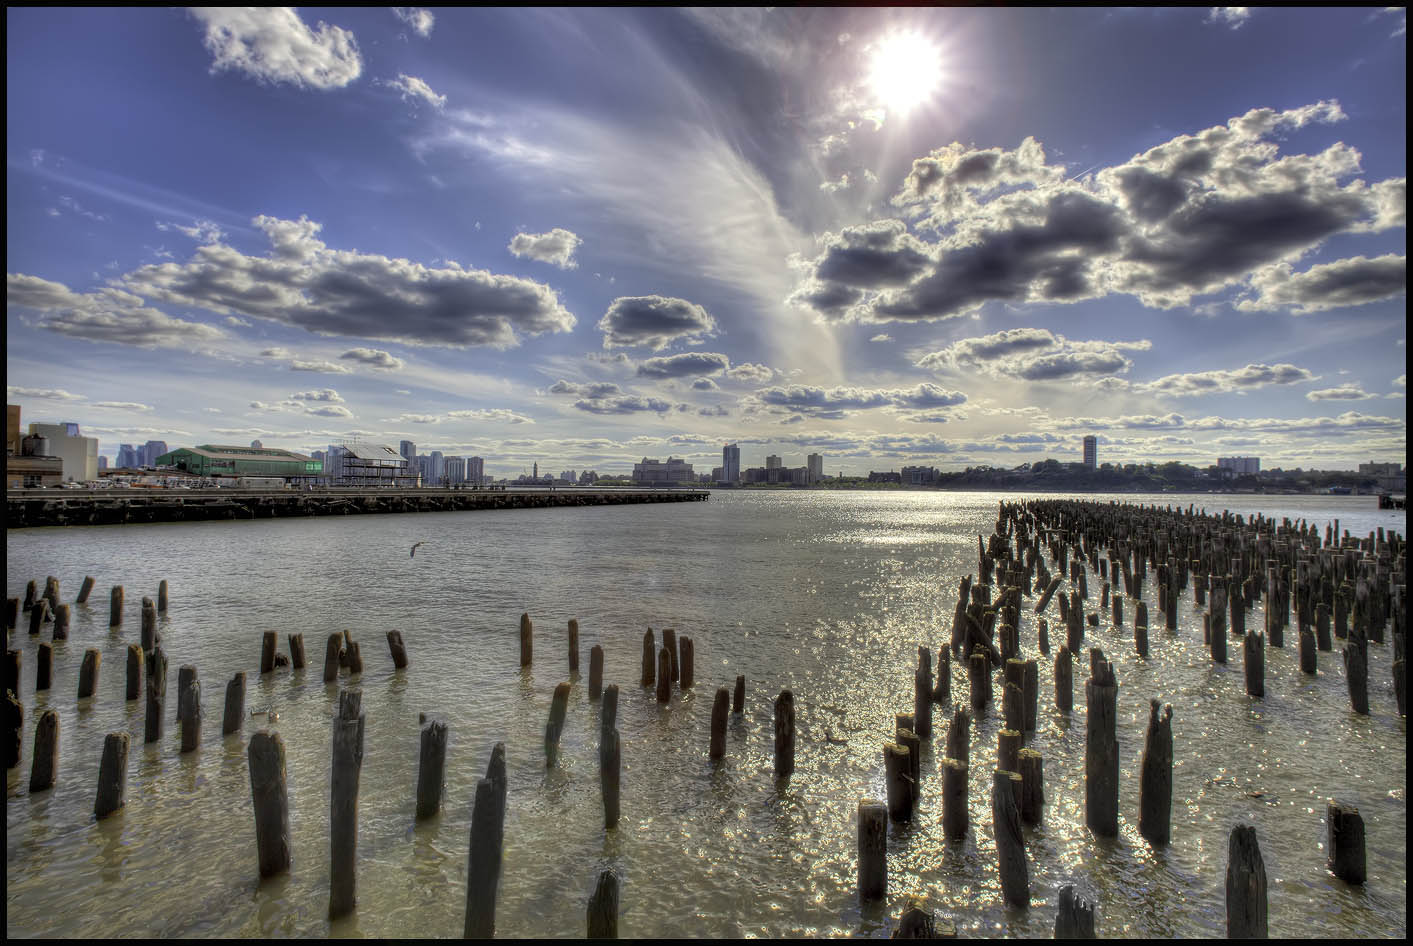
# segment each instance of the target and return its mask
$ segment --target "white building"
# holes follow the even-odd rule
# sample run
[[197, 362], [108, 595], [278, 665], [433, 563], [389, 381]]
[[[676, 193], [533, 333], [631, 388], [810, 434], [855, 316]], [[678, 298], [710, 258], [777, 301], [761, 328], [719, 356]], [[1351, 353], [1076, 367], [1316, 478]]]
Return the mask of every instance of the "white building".
[[29, 428], [30, 435], [46, 438], [49, 442], [47, 455], [60, 458], [62, 462], [61, 477], [64, 482], [97, 480], [98, 464], [98, 439], [80, 436], [79, 425], [75, 423], [57, 424], [30, 423]]
[[1251, 474], [1259, 474], [1260, 461], [1258, 457], [1230, 457], [1228, 458], [1218, 458], [1217, 465], [1220, 469], [1230, 471], [1236, 475]]
[[645, 457], [640, 462], [634, 465], [632, 480], [635, 484], [648, 485], [659, 483], [681, 483], [690, 484], [695, 481], [692, 465], [681, 459], [670, 457], [665, 461], [651, 460]]

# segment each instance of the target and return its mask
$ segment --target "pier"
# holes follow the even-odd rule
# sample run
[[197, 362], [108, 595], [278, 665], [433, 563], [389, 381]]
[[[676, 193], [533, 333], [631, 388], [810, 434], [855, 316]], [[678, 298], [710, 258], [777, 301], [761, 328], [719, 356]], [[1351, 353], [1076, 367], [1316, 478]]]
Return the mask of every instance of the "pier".
[[7, 491], [6, 529], [46, 526], [263, 519], [283, 517], [456, 511], [706, 501], [709, 491], [689, 489], [582, 488], [453, 490], [442, 488], [383, 489], [330, 487], [311, 490], [283, 489], [70, 489], [15, 489]]

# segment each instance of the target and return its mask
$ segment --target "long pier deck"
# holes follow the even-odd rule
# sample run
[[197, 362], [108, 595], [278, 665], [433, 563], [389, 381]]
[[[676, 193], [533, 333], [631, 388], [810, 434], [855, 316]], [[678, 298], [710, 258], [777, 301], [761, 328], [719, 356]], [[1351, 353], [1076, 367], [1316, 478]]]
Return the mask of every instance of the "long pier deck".
[[447, 511], [705, 501], [709, 491], [689, 489], [590, 488], [456, 490], [442, 488], [376, 489], [331, 487], [312, 490], [246, 489], [221, 488], [217, 489], [14, 489], [6, 491], [6, 529], [46, 526], [259, 519], [285, 517]]

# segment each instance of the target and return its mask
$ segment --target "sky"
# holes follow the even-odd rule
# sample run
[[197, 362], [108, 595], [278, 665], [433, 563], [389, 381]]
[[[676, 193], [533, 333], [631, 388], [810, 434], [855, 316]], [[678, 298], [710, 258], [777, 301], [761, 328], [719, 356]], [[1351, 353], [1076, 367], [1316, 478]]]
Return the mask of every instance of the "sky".
[[706, 473], [738, 442], [743, 468], [822, 453], [827, 474], [1081, 460], [1083, 436], [1096, 435], [1100, 462], [1214, 464], [1219, 456], [1260, 456], [1263, 468], [1345, 469], [1406, 456], [1406, 34], [1403, 8], [459, 9], [443, 8], [75, 9], [7, 8], [7, 398], [29, 422], [78, 422], [111, 460], [122, 443], [261, 443], [306, 452], [354, 439], [485, 458], [487, 473], [513, 476], [531, 468], [626, 473], [639, 458], [681, 456]]

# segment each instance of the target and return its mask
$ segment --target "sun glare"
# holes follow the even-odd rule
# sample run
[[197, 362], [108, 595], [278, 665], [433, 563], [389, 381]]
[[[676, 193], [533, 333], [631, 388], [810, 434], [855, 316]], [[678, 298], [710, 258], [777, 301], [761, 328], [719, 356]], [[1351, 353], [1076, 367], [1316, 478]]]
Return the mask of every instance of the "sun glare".
[[926, 101], [933, 93], [941, 80], [941, 62], [938, 48], [926, 38], [913, 31], [890, 35], [876, 44], [871, 59], [868, 82], [881, 102], [888, 110], [904, 114]]

